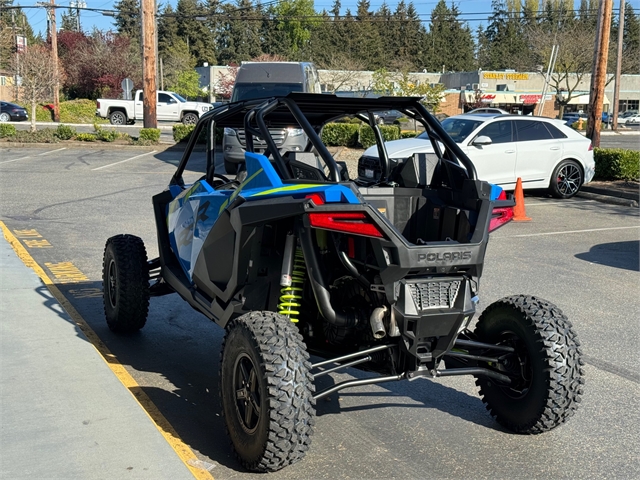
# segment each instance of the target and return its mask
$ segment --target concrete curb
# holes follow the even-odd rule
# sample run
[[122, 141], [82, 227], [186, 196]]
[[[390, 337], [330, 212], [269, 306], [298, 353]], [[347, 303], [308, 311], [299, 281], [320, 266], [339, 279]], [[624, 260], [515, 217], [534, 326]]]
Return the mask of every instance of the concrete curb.
[[638, 201], [634, 200], [620, 197], [581, 191], [577, 193], [578, 198], [579, 197], [597, 201], [604, 203], [615, 205], [633, 207], [639, 207]]
[[592, 185], [583, 185], [581, 191], [583, 192], [602, 195], [607, 196], [616, 197], [630, 200], [634, 200], [638, 201], [640, 198], [640, 190], [632, 193], [620, 190], [616, 190], [608, 188], [591, 186]]
[[[93, 126], [93, 123], [81, 123], [49, 122], [36, 122], [35, 124], [38, 126], [44, 126], [57, 127], [58, 125], [62, 125], [78, 127], [82, 127]], [[107, 128], [144, 128], [143, 126], [134, 124], [135, 125], [112, 125], [109, 123], [98, 123], [99, 126]], [[174, 123], [170, 125], [158, 125], [157, 129], [164, 130], [172, 130]], [[30, 125], [29, 121], [24, 122], [3, 122], [7, 124], [20, 125]], [[176, 124], [182, 124], [178, 122], [174, 124]]]

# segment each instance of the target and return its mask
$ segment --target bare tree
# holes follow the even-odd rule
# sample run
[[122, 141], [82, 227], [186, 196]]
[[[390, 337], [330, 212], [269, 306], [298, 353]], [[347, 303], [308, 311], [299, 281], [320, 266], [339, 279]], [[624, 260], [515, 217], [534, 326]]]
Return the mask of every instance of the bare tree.
[[327, 91], [334, 93], [343, 87], [348, 85], [352, 85], [357, 82], [362, 70], [364, 70], [364, 63], [354, 59], [348, 55], [343, 53], [333, 53], [327, 61], [319, 65], [323, 69], [320, 73], [321, 81], [327, 85]]
[[549, 81], [550, 87], [554, 89], [559, 107], [559, 115], [561, 119], [565, 108], [573, 98], [583, 94], [582, 89], [578, 88], [586, 75], [591, 73], [593, 61], [595, 38], [595, 31], [584, 27], [581, 23], [575, 22], [564, 26], [551, 33], [542, 26], [533, 27], [528, 33], [530, 42], [534, 51], [538, 52], [540, 64], [546, 64], [549, 60], [552, 48], [554, 44], [558, 45], [558, 53], [555, 68]]
[[[28, 51], [20, 55], [20, 74], [22, 81], [22, 86], [24, 97], [31, 105], [31, 132], [36, 131], [36, 108], [39, 101], [47, 100], [52, 94], [52, 90], [58, 84], [54, 75], [55, 71], [51, 56], [50, 50], [44, 46], [37, 45], [29, 47]], [[58, 72], [63, 71], [58, 66]]]

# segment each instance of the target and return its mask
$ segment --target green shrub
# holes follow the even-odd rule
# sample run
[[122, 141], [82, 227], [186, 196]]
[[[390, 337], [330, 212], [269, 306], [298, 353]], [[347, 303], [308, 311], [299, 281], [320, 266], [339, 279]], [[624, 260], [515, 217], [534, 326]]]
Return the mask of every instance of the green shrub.
[[188, 141], [192, 133], [195, 128], [195, 125], [174, 124], [173, 129], [173, 138], [176, 143], [184, 142]]
[[60, 121], [66, 123], [85, 123], [89, 124], [94, 123], [107, 123], [108, 119], [102, 119], [96, 116], [96, 100], [78, 99], [62, 102], [60, 104]]
[[139, 140], [143, 140], [148, 142], [151, 144], [155, 144], [159, 142], [160, 136], [160, 130], [156, 128], [142, 128], [139, 133]]
[[25, 131], [17, 131], [13, 137], [14, 141], [22, 143], [56, 143], [59, 141], [55, 134], [55, 130], [51, 129], [43, 129], [35, 132]]
[[54, 135], [61, 140], [68, 140], [72, 138], [77, 134], [76, 130], [72, 127], [62, 124], [60, 124], [57, 128]]
[[[376, 143], [375, 137], [372, 128], [368, 125], [363, 124], [360, 128], [359, 133], [359, 142], [363, 148], [368, 148]], [[400, 138], [400, 128], [397, 126], [391, 126], [381, 125], [379, 127], [384, 140], [387, 141], [396, 140]]]
[[595, 177], [604, 180], [640, 180], [640, 152], [631, 150], [622, 149], [594, 148], [595, 165]]
[[341, 146], [354, 147], [357, 145], [358, 137], [358, 130], [359, 126], [357, 124], [341, 123], [329, 123], [323, 127], [321, 136], [323, 143], [328, 146]]
[[400, 138], [414, 138], [422, 132], [415, 131], [411, 130], [405, 130], [400, 132]]
[[9, 137], [14, 136], [16, 133], [16, 129], [14, 125], [6, 124], [0, 124], [0, 138]]
[[96, 134], [90, 133], [78, 133], [76, 136], [76, 140], [81, 141], [90, 142], [94, 142], [98, 139], [97, 138]]
[[95, 135], [97, 139], [103, 141], [108, 142], [112, 142], [120, 137], [120, 133], [113, 129], [110, 130], [98, 128], [96, 131]]

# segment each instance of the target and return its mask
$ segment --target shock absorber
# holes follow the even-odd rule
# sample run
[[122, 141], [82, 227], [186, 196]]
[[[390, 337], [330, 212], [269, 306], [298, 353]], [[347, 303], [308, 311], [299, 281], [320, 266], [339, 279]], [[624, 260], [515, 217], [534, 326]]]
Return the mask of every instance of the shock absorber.
[[286, 239], [281, 278], [281, 295], [279, 298], [278, 313], [287, 316], [292, 322], [297, 323], [300, 312], [303, 289], [306, 273], [306, 267], [303, 255], [301, 249], [295, 247], [296, 239], [294, 234], [288, 234]]

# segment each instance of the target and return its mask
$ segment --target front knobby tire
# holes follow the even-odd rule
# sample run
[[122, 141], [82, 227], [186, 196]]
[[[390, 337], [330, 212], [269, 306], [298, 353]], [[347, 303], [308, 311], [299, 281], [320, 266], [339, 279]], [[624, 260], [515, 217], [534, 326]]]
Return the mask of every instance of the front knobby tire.
[[523, 434], [538, 434], [552, 429], [562, 424], [575, 413], [583, 393], [584, 373], [580, 345], [571, 323], [559, 308], [547, 301], [533, 296], [519, 295], [502, 299], [490, 305], [482, 314], [475, 329], [475, 333], [479, 341], [515, 347], [515, 353], [506, 358], [500, 371], [513, 379], [511, 385], [504, 385], [490, 379], [478, 378], [475, 383], [480, 387], [480, 395], [487, 409], [500, 424], [512, 431]]
[[221, 360], [220, 391], [224, 420], [233, 448], [239, 460], [247, 470], [262, 472], [272, 472], [301, 460], [309, 449], [314, 422], [313, 379], [309, 372], [310, 368], [309, 357], [301, 336], [287, 317], [271, 312], [252, 312], [233, 320], [227, 325]]
[[109, 328], [113, 331], [119, 333], [128, 333], [140, 330], [146, 323], [149, 305], [149, 279], [146, 250], [141, 239], [132, 235], [118, 235], [108, 239], [105, 247], [103, 265], [103, 298], [105, 315]]

